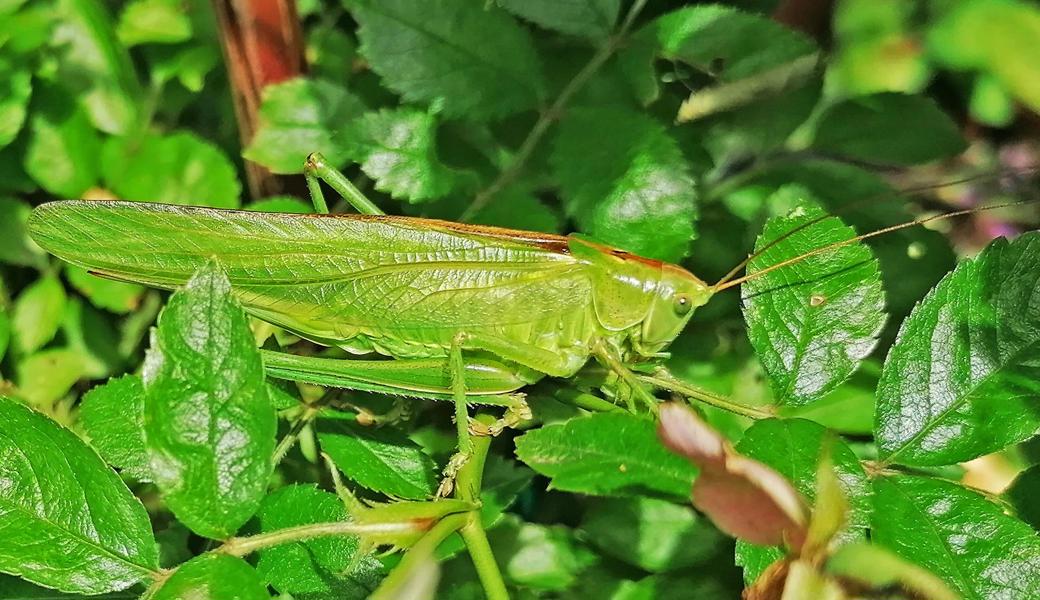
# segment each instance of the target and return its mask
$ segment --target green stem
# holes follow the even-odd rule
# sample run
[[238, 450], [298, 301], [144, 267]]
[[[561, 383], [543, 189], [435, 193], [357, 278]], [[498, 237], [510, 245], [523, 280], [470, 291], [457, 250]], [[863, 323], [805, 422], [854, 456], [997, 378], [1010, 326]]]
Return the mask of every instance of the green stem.
[[636, 377], [647, 384], [678, 394], [733, 413], [753, 419], [761, 419], [775, 417], [775, 413], [767, 408], [748, 406], [733, 401], [725, 397], [703, 389], [695, 387], [676, 378], [666, 371], [661, 370], [654, 376], [637, 375]]
[[543, 112], [522, 143], [510, 163], [489, 186], [478, 193], [459, 219], [463, 222], [469, 221], [499, 193], [519, 176], [542, 139], [548, 132], [552, 124], [559, 120], [570, 101], [588, 82], [622, 45], [642, 8], [646, 4], [646, 0], [636, 0], [629, 11], [623, 23], [616, 33], [607, 39], [588, 62], [561, 91], [559, 95], [550, 107]]
[[369, 597], [373, 600], [387, 600], [398, 597], [400, 590], [407, 585], [409, 579], [416, 570], [424, 563], [432, 558], [437, 547], [449, 536], [463, 527], [469, 517], [468, 513], [457, 513], [446, 516], [440, 520], [409, 549], [402, 559], [382, 582], [377, 590]]
[[609, 401], [589, 393], [583, 392], [568, 388], [557, 390], [554, 396], [557, 400], [586, 410], [598, 412], [611, 412], [624, 410], [621, 407]]
[[244, 537], [231, 538], [214, 551], [235, 556], [242, 557], [262, 549], [288, 543], [322, 537], [343, 536], [350, 535], [359, 536], [394, 533], [415, 533], [423, 526], [419, 523], [411, 522], [360, 524], [349, 522], [333, 522], [310, 524], [286, 528], [267, 533]]

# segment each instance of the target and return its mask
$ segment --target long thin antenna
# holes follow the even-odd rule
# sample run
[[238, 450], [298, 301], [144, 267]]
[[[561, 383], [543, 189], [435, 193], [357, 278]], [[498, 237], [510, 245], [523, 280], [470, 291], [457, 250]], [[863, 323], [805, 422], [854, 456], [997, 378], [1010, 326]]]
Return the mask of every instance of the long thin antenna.
[[879, 229], [818, 248], [769, 266], [759, 271], [713, 286], [713, 291], [720, 291], [759, 277], [775, 270], [801, 261], [812, 256], [867, 239], [875, 237], [895, 231], [921, 225], [933, 221], [940, 220], [992, 210], [1040, 203], [1040, 199], [1006, 203], [949, 212], [931, 216]]
[[[716, 290], [726, 289], [731, 286], [725, 285], [751, 262], [762, 254], [796, 233], [831, 217], [844, 214], [867, 203], [883, 199], [894, 199], [907, 195], [916, 195], [925, 192], [960, 184], [991, 180], [1010, 175], [1021, 175], [1035, 173], [1040, 170], [1040, 166], [1021, 169], [1010, 169], [984, 173], [947, 181], [874, 194], [849, 203], [837, 210], [813, 219], [791, 229], [748, 256], [723, 276], [712, 288]], [[907, 227], [913, 224], [907, 223]]]

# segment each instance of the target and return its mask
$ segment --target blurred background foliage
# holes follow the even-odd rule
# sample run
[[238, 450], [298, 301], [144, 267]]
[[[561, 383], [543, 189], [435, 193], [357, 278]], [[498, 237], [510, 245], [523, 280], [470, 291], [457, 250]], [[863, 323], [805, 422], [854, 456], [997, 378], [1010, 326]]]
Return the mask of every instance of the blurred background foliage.
[[[1040, 165], [1040, 5], [1029, 0], [839, 0], [835, 2], [744, 0], [710, 6], [668, 1], [650, 2], [640, 12], [620, 0], [569, 4], [570, 13], [545, 0], [389, 0], [385, 2], [300, 0], [295, 7], [301, 35], [235, 31], [217, 0], [0, 0], [0, 389], [75, 427], [78, 397], [95, 382], [139, 368], [143, 340], [163, 301], [159, 292], [96, 278], [50, 258], [27, 239], [23, 225], [32, 206], [53, 198], [108, 198], [279, 211], [309, 211], [299, 173], [307, 153], [320, 150], [388, 213], [427, 216], [551, 232], [578, 231], [644, 255], [682, 263], [712, 282], [745, 257], [764, 221], [791, 208], [778, 189], [794, 184], [836, 212], [861, 232], [938, 210], [1018, 199], [1028, 194], [1019, 171]], [[517, 561], [508, 577], [534, 589], [582, 595], [596, 586], [622, 586], [616, 574], [660, 573], [655, 597], [666, 598], [673, 565], [613, 554], [610, 521], [626, 511], [669, 511], [648, 500], [595, 501], [579, 510], [545, 489], [521, 497], [530, 522], [575, 524], [575, 528], [537, 525], [513, 517], [497, 534], [518, 554], [534, 547], [552, 557], [537, 573]], [[903, 316], [953, 265], [957, 255], [974, 252], [991, 237], [1036, 227], [1034, 213], [1019, 207], [870, 240], [881, 264], [890, 318], [876, 356], [883, 356]], [[736, 293], [708, 304], [672, 349], [675, 373], [747, 404], [770, 404], [772, 394], [746, 338]], [[792, 409], [863, 442], [855, 448], [867, 456], [880, 359], [872, 359], [852, 379], [811, 407]], [[991, 458], [965, 475], [982, 488], [999, 491], [1035, 450], [1028, 444]], [[727, 598], [740, 575], [724, 568], [717, 580], [694, 583]], [[717, 426], [736, 435], [747, 423], [737, 417], [708, 411]], [[725, 550], [680, 559], [679, 563], [732, 561]], [[545, 423], [568, 413], [548, 401], [539, 416]], [[938, 188], [932, 185], [982, 174], [992, 175]], [[274, 59], [248, 44], [265, 40]], [[256, 55], [234, 55], [236, 34], [240, 45]], [[415, 22], [437, 35], [416, 35]], [[444, 439], [427, 431], [431, 448]]]

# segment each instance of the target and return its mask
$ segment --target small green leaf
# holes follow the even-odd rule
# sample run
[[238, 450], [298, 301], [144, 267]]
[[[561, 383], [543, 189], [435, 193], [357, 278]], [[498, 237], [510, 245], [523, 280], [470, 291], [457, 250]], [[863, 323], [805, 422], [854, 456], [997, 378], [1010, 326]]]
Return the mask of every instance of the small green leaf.
[[78, 353], [83, 361], [83, 376], [92, 379], [103, 379], [115, 373], [125, 371], [125, 360], [119, 349], [119, 337], [114, 324], [110, 321], [108, 316], [90, 306], [78, 298], [71, 298], [67, 304], [62, 325], [62, 330], [69, 349]]
[[1040, 465], [1033, 465], [1019, 474], [1003, 494], [1004, 498], [1014, 507], [1019, 518], [1033, 526], [1034, 529], [1040, 530], [1040, 504], [1036, 500], [1040, 495]]
[[321, 419], [319, 423], [318, 439], [322, 449], [345, 475], [363, 487], [392, 496], [408, 499], [426, 499], [432, 495], [436, 486], [435, 463], [419, 446], [397, 430], [387, 427], [376, 429], [363, 427], [342, 419]]
[[150, 596], [151, 600], [271, 600], [266, 587], [254, 568], [240, 558], [218, 553], [208, 553], [197, 557], [182, 565]]
[[143, 426], [144, 390], [140, 376], [128, 375], [119, 378], [115, 378], [102, 385], [93, 388], [82, 397], [80, 408], [80, 423], [90, 443], [109, 464], [119, 469], [125, 475], [140, 481], [150, 481], [151, 473], [145, 446]]
[[25, 226], [31, 211], [31, 207], [23, 201], [13, 198], [0, 197], [0, 261], [20, 266], [41, 267], [46, 264], [44, 256], [39, 248], [29, 239]]
[[516, 439], [516, 456], [537, 472], [551, 478], [550, 488], [594, 495], [625, 496], [643, 494], [662, 494], [681, 499], [687, 499], [697, 470], [683, 458], [669, 451], [659, 442], [653, 421], [622, 413], [599, 413], [530, 431]]
[[442, 163], [437, 156], [435, 140], [437, 121], [433, 114], [411, 109], [386, 109], [376, 112], [369, 112], [354, 121], [350, 129], [350, 155], [353, 160], [359, 162], [363, 171], [375, 180], [375, 189], [389, 193], [394, 198], [415, 202], [445, 197], [456, 184], [457, 174]]
[[150, 135], [143, 138], [111, 138], [104, 147], [103, 176], [109, 188], [122, 199], [175, 204], [188, 204], [227, 208], [238, 208], [240, 201], [241, 186], [234, 166], [221, 149], [189, 132], [177, 132], [169, 135]]
[[276, 173], [298, 173], [302, 171], [307, 156], [313, 152], [321, 152], [334, 166], [341, 166], [347, 158], [345, 127], [364, 110], [364, 105], [343, 86], [320, 80], [298, 78], [264, 88], [260, 113], [260, 126], [249, 146], [243, 152], [243, 158], [262, 164]]
[[632, 498], [604, 499], [596, 501], [586, 513], [580, 528], [584, 538], [603, 553], [624, 562], [651, 572], [663, 572], [689, 568], [712, 557], [719, 546], [726, 542], [723, 535], [688, 505], [680, 505], [664, 500], [640, 496]]
[[491, 6], [476, 8], [467, 0], [349, 0], [351, 11], [359, 26], [360, 50], [386, 86], [401, 94], [406, 101], [427, 103], [437, 101], [448, 116], [478, 119], [502, 116], [535, 107], [543, 96], [545, 86], [537, 54], [529, 33], [501, 10]]
[[1040, 539], [1029, 525], [1005, 514], [1002, 508], [977, 493], [950, 482], [913, 476], [876, 477], [873, 486], [874, 516], [872, 520], [872, 540], [910, 561], [933, 572], [949, 584], [965, 599], [1000, 598], [1010, 600], [1026, 600], [1040, 597], [1040, 571], [1036, 568], [1040, 557]]
[[13, 141], [24, 124], [28, 111], [29, 98], [32, 92], [32, 74], [28, 70], [16, 69], [9, 66], [4, 60], [0, 59], [0, 149]]
[[580, 0], [576, 1], [564, 0], [496, 0], [497, 4], [509, 12], [545, 28], [567, 34], [597, 39], [607, 37], [613, 31], [620, 7], [620, 0]]
[[203, 89], [206, 76], [221, 62], [220, 48], [215, 44], [206, 44], [199, 45], [189, 44], [145, 46], [143, 52], [151, 66], [151, 80], [162, 83], [175, 79], [189, 91], [197, 93]]
[[78, 197], [98, 182], [101, 141], [86, 113], [80, 106], [72, 94], [63, 89], [48, 87], [38, 91], [33, 103], [33, 109], [29, 124], [29, 139], [22, 162], [27, 173], [44, 189], [54, 195], [69, 198]]
[[[743, 312], [752, 344], [770, 378], [770, 383], [778, 404], [798, 406], [811, 403], [829, 393], [850, 377], [861, 361], [871, 353], [885, 322], [884, 297], [878, 264], [869, 248], [863, 243], [845, 245], [756, 277], [757, 272], [827, 245], [852, 239], [857, 233], [835, 217], [826, 217], [802, 188], [784, 187], [774, 194], [772, 201], [791, 201], [804, 204], [785, 217], [774, 217], [767, 222], [755, 245], [755, 252], [763, 252], [748, 264], [747, 273], [753, 278], [742, 285]], [[767, 249], [768, 245], [800, 227], [798, 231]]]
[[12, 324], [13, 342], [15, 349], [22, 353], [31, 353], [48, 343], [58, 331], [64, 312], [66, 301], [65, 291], [58, 279], [52, 276], [46, 276], [39, 279], [23, 290], [15, 300], [12, 316]]
[[[893, 93], [881, 93], [842, 101], [827, 108], [820, 117], [812, 144], [815, 149], [863, 161], [895, 165], [910, 165], [927, 162], [958, 154], [967, 147], [955, 123], [928, 97]], [[877, 132], [886, 132], [880, 137]]]
[[84, 374], [86, 366], [83, 356], [79, 352], [66, 348], [54, 348], [40, 351], [23, 358], [18, 362], [16, 380], [19, 390], [19, 395], [31, 405], [46, 410], [69, 392], [72, 387]]
[[695, 183], [679, 146], [663, 127], [645, 114], [623, 109], [606, 108], [570, 111], [562, 123], [550, 158], [568, 213], [576, 218], [582, 230], [597, 239], [643, 256], [676, 262], [687, 254], [695, 234], [694, 224], [697, 217]]
[[249, 326], [248, 318], [230, 292], [230, 283], [218, 266], [212, 263], [193, 276], [183, 289], [173, 294], [159, 319], [143, 368], [145, 441], [153, 477], [165, 500], [179, 520], [200, 535], [221, 540], [231, 535], [252, 516], [266, 493], [272, 466], [272, 453], [275, 445], [276, 417], [269, 400], [262, 363]]
[[1029, 232], [1010, 242], [998, 238], [972, 260], [962, 262], [929, 293], [905, 320], [885, 362], [879, 384], [875, 431], [880, 458], [885, 462], [922, 466], [963, 462], [1028, 438], [1040, 430], [1040, 414], [1035, 409], [1040, 396], [1040, 373], [1034, 357], [1040, 348], [1040, 298], [1036, 293], [1040, 272], [1040, 233]]
[[124, 6], [116, 30], [119, 40], [127, 46], [149, 43], [170, 44], [189, 40], [192, 35], [191, 20], [185, 12], [181, 0], [133, 0]]
[[140, 285], [107, 279], [90, 274], [86, 269], [66, 264], [65, 274], [68, 281], [74, 288], [82, 294], [96, 307], [120, 314], [125, 314], [136, 309], [145, 289]]
[[[844, 532], [836, 536], [840, 543], [862, 538], [870, 518], [869, 488], [866, 475], [855, 453], [843, 442], [836, 437], [828, 438], [827, 430], [815, 423], [801, 419], [768, 419], [757, 422], [748, 429], [736, 447], [738, 451], [773, 468], [791, 482], [799, 492], [811, 502], [815, 500], [817, 468], [823, 451], [829, 451], [839, 481], [850, 508]], [[771, 563], [784, 555], [780, 548], [756, 546], [737, 540], [736, 562], [744, 567], [744, 578], [747, 583], [754, 581]]]
[[5, 430], [0, 439], [0, 455], [4, 456], [4, 485], [0, 487], [0, 528], [5, 533], [0, 539], [0, 571], [20, 576], [35, 583], [64, 591], [85, 594], [97, 594], [123, 589], [154, 574], [157, 569], [157, 552], [147, 513], [114, 472], [106, 466], [97, 454], [71, 432], [42, 415], [12, 400], [0, 397], [0, 420]]
[[[366, 598], [377, 586], [381, 575], [379, 562], [364, 558], [356, 564], [351, 563], [359, 551], [359, 540], [355, 537], [336, 536], [289, 543], [263, 550], [259, 554], [256, 569], [264, 579], [280, 592], [302, 600], [324, 598], [346, 600]], [[318, 489], [312, 485], [293, 485], [276, 490], [265, 498], [257, 514], [261, 533], [302, 525], [349, 520], [349, 516], [342, 501], [335, 495]], [[348, 566], [353, 569], [347, 574]]]
[[570, 529], [560, 526], [549, 526], [526, 523], [511, 514], [497, 527], [488, 532], [489, 541], [497, 561], [501, 561], [506, 579], [514, 584], [539, 590], [564, 590], [571, 586], [582, 571], [595, 562], [596, 558], [592, 552], [578, 543]]

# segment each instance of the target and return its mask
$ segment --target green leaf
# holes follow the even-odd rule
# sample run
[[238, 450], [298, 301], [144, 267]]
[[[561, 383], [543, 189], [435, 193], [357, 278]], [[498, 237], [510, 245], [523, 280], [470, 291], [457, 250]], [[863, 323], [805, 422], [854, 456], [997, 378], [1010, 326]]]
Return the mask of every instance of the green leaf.
[[509, 12], [545, 28], [567, 34], [597, 39], [606, 37], [612, 33], [620, 7], [620, 0], [496, 0], [497, 4]]
[[1040, 596], [1040, 571], [1036, 568], [1040, 557], [1040, 538], [1027, 524], [1005, 514], [1001, 507], [990, 502], [977, 493], [950, 482], [913, 476], [876, 477], [873, 486], [874, 516], [872, 520], [872, 540], [906, 559], [931, 571], [948, 583], [966, 600], [994, 598], [1027, 600]]
[[116, 30], [119, 39], [126, 47], [147, 43], [171, 44], [189, 40], [192, 35], [191, 21], [179, 0], [134, 0], [124, 6]]
[[[757, 272], [827, 245], [852, 239], [857, 233], [836, 217], [827, 217], [803, 188], [785, 187], [776, 192], [770, 201], [803, 204], [784, 217], [774, 217], [767, 222], [755, 245], [755, 252], [763, 252], [748, 264], [747, 273], [753, 278], [742, 285], [743, 312], [752, 344], [767, 373], [777, 402], [784, 405], [805, 405], [823, 397], [849, 378], [861, 361], [871, 353], [885, 322], [883, 290], [877, 261], [864, 243], [850, 244], [811, 256], [801, 261], [756, 277]], [[771, 247], [765, 247], [799, 227], [804, 227]]]
[[0, 487], [0, 528], [5, 532], [0, 541], [0, 571], [20, 576], [35, 583], [68, 592], [96, 594], [123, 589], [156, 573], [157, 553], [147, 514], [141, 504], [95, 453], [74, 434], [42, 415], [12, 400], [0, 397], [0, 420], [4, 425], [4, 435], [0, 437], [0, 455], [5, 456], [4, 485]]
[[[737, 450], [746, 456], [767, 464], [791, 482], [799, 492], [811, 502], [815, 500], [817, 468], [823, 451], [829, 451], [840, 485], [850, 507], [845, 530], [836, 537], [842, 543], [861, 539], [870, 518], [870, 505], [868, 480], [857, 456], [849, 447], [835, 436], [828, 436], [827, 430], [818, 424], [802, 419], [768, 419], [757, 422], [749, 428], [736, 446]], [[736, 562], [744, 567], [744, 578], [747, 583], [754, 581], [768, 565], [784, 555], [780, 548], [756, 546], [737, 540]]]
[[516, 439], [516, 456], [537, 472], [551, 478], [550, 487], [558, 490], [596, 495], [623, 496], [646, 494], [662, 494], [680, 499], [687, 499], [697, 471], [689, 462], [667, 450], [658, 440], [653, 422], [627, 413], [599, 413], [530, 431]]
[[79, 354], [83, 364], [83, 376], [92, 379], [103, 379], [115, 373], [125, 371], [125, 360], [119, 349], [119, 336], [114, 325], [105, 314], [101, 313], [78, 298], [71, 298], [67, 304], [62, 325], [62, 330], [69, 349]]
[[405, 199], [412, 203], [444, 197], [456, 184], [457, 174], [442, 163], [437, 156], [435, 139], [437, 122], [433, 114], [410, 109], [384, 110], [366, 113], [353, 122], [351, 128], [350, 153], [351, 159], [359, 162], [363, 171], [375, 180], [375, 189], [389, 193], [395, 199]]
[[545, 86], [535, 48], [528, 32], [502, 11], [491, 6], [476, 8], [467, 0], [348, 0], [351, 11], [359, 26], [360, 50], [384, 84], [411, 102], [438, 102], [448, 116], [478, 119], [502, 116], [535, 107], [543, 96]]
[[16, 380], [19, 390], [19, 395], [31, 405], [43, 409], [48, 409], [58, 400], [65, 396], [76, 382], [83, 376], [86, 368], [83, 356], [78, 352], [65, 348], [53, 348], [40, 351], [23, 358], [18, 362]]
[[7, 351], [11, 337], [11, 319], [6, 309], [0, 306], [0, 361], [2, 361]]
[[518, 186], [513, 186], [495, 195], [494, 201], [488, 203], [472, 217], [472, 223], [549, 233], [559, 233], [562, 228], [562, 217], [556, 209], [541, 201], [530, 192]]
[[1040, 465], [1033, 465], [1019, 474], [1008, 488], [1004, 491], [1003, 496], [1014, 508], [1018, 517], [1033, 526], [1034, 529], [1040, 530], [1040, 503], [1036, 502], [1037, 497], [1040, 497]]
[[967, 146], [956, 125], [929, 97], [894, 93], [881, 93], [846, 100], [828, 107], [819, 118], [812, 145], [817, 150], [869, 162], [893, 165], [911, 165], [935, 160], [961, 153]]
[[303, 201], [291, 196], [274, 196], [257, 201], [249, 205], [247, 209], [252, 211], [282, 213], [301, 214], [313, 213], [313, 208], [311, 204]]
[[240, 558], [218, 553], [209, 553], [197, 557], [179, 567], [149, 599], [154, 600], [270, 600], [266, 586], [252, 566]]
[[264, 88], [259, 117], [260, 126], [253, 139], [243, 153], [244, 158], [262, 164], [276, 173], [298, 173], [302, 171], [307, 156], [313, 152], [321, 152], [334, 166], [342, 166], [347, 157], [347, 138], [345, 134], [347, 125], [364, 110], [363, 103], [342, 86], [321, 80], [298, 78]]
[[176, 204], [202, 205], [223, 208], [238, 208], [240, 201], [241, 188], [235, 168], [223, 151], [211, 143], [187, 132], [178, 132], [168, 135], [149, 135], [143, 138], [112, 138], [104, 147], [103, 175], [107, 185], [120, 199]]
[[377, 429], [363, 427], [343, 419], [320, 419], [318, 437], [322, 450], [330, 456], [340, 471], [353, 481], [366, 488], [396, 497], [408, 499], [426, 499], [432, 495], [436, 486], [435, 463], [421, 448], [396, 429], [386, 427]]
[[523, 522], [511, 514], [497, 527], [488, 532], [488, 538], [497, 561], [501, 561], [506, 579], [514, 584], [539, 590], [562, 590], [571, 586], [581, 572], [597, 559], [592, 552], [578, 544], [570, 529], [560, 526], [546, 526]]
[[0, 197], [0, 261], [20, 266], [41, 267], [47, 263], [41, 250], [29, 239], [25, 225], [31, 211], [31, 207], [23, 201], [13, 198]]
[[98, 179], [101, 141], [86, 113], [76, 102], [75, 97], [65, 90], [50, 87], [39, 90], [35, 98], [29, 124], [29, 137], [22, 164], [28, 174], [44, 189], [54, 195], [69, 198], [79, 197], [88, 189], [96, 184]]
[[1040, 427], [1040, 414], [1035, 409], [1040, 396], [1040, 371], [1034, 358], [1040, 347], [1040, 298], [1035, 294], [1040, 276], [1040, 233], [1031, 231], [1010, 242], [998, 238], [974, 259], [961, 263], [924, 298], [904, 322], [886, 360], [879, 383], [875, 431], [881, 461], [911, 465], [944, 465], [969, 460], [1031, 437]]
[[32, 74], [27, 70], [17, 69], [10, 66], [4, 60], [0, 59], [0, 149], [13, 141], [24, 124], [28, 111], [29, 98], [32, 92]]
[[277, 419], [270, 403], [260, 355], [255, 346], [248, 318], [232, 295], [227, 277], [213, 262], [199, 272], [171, 297], [159, 320], [143, 367], [145, 440], [153, 477], [167, 504], [181, 522], [200, 535], [221, 540], [231, 535], [252, 516], [266, 493], [271, 471]]
[[[359, 540], [355, 537], [336, 536], [284, 544], [260, 551], [256, 568], [263, 578], [280, 592], [301, 600], [318, 600], [323, 598], [345, 600], [366, 598], [377, 587], [380, 577], [379, 562], [365, 558], [356, 564], [351, 563], [359, 551]], [[349, 516], [342, 501], [335, 495], [318, 489], [312, 485], [292, 485], [276, 490], [265, 498], [257, 514], [261, 532], [269, 532], [296, 526], [349, 520]]]
[[79, 416], [80, 423], [90, 443], [109, 464], [119, 469], [123, 475], [131, 477], [139, 481], [151, 481], [151, 471], [145, 446], [143, 429], [144, 389], [140, 376], [128, 375], [119, 378], [115, 378], [102, 385], [93, 388], [82, 397]]
[[31, 353], [48, 343], [58, 331], [64, 312], [66, 301], [65, 291], [58, 279], [52, 276], [45, 276], [37, 280], [21, 292], [15, 301], [12, 316], [13, 347], [22, 353]]
[[145, 290], [143, 286], [99, 277], [91, 274], [85, 269], [71, 265], [66, 265], [65, 274], [68, 281], [73, 287], [82, 294], [96, 307], [120, 314], [125, 314], [136, 309]]
[[604, 499], [596, 501], [585, 514], [580, 528], [584, 539], [607, 555], [650, 572], [661, 572], [687, 569], [712, 557], [717, 547], [726, 543], [723, 535], [688, 505], [678, 505], [668, 501], [640, 496], [632, 498]]
[[187, 44], [146, 46], [143, 51], [151, 67], [151, 77], [153, 81], [162, 83], [175, 79], [189, 91], [197, 93], [203, 89], [206, 77], [222, 60], [220, 49], [216, 44], [207, 43], [202, 45]]
[[605, 243], [617, 246], [643, 256], [676, 262], [688, 253], [695, 232], [694, 223], [697, 217], [695, 183], [679, 146], [657, 122], [644, 114], [624, 109], [602, 108], [571, 111], [561, 123], [550, 160], [569, 214], [575, 217], [584, 232]]

